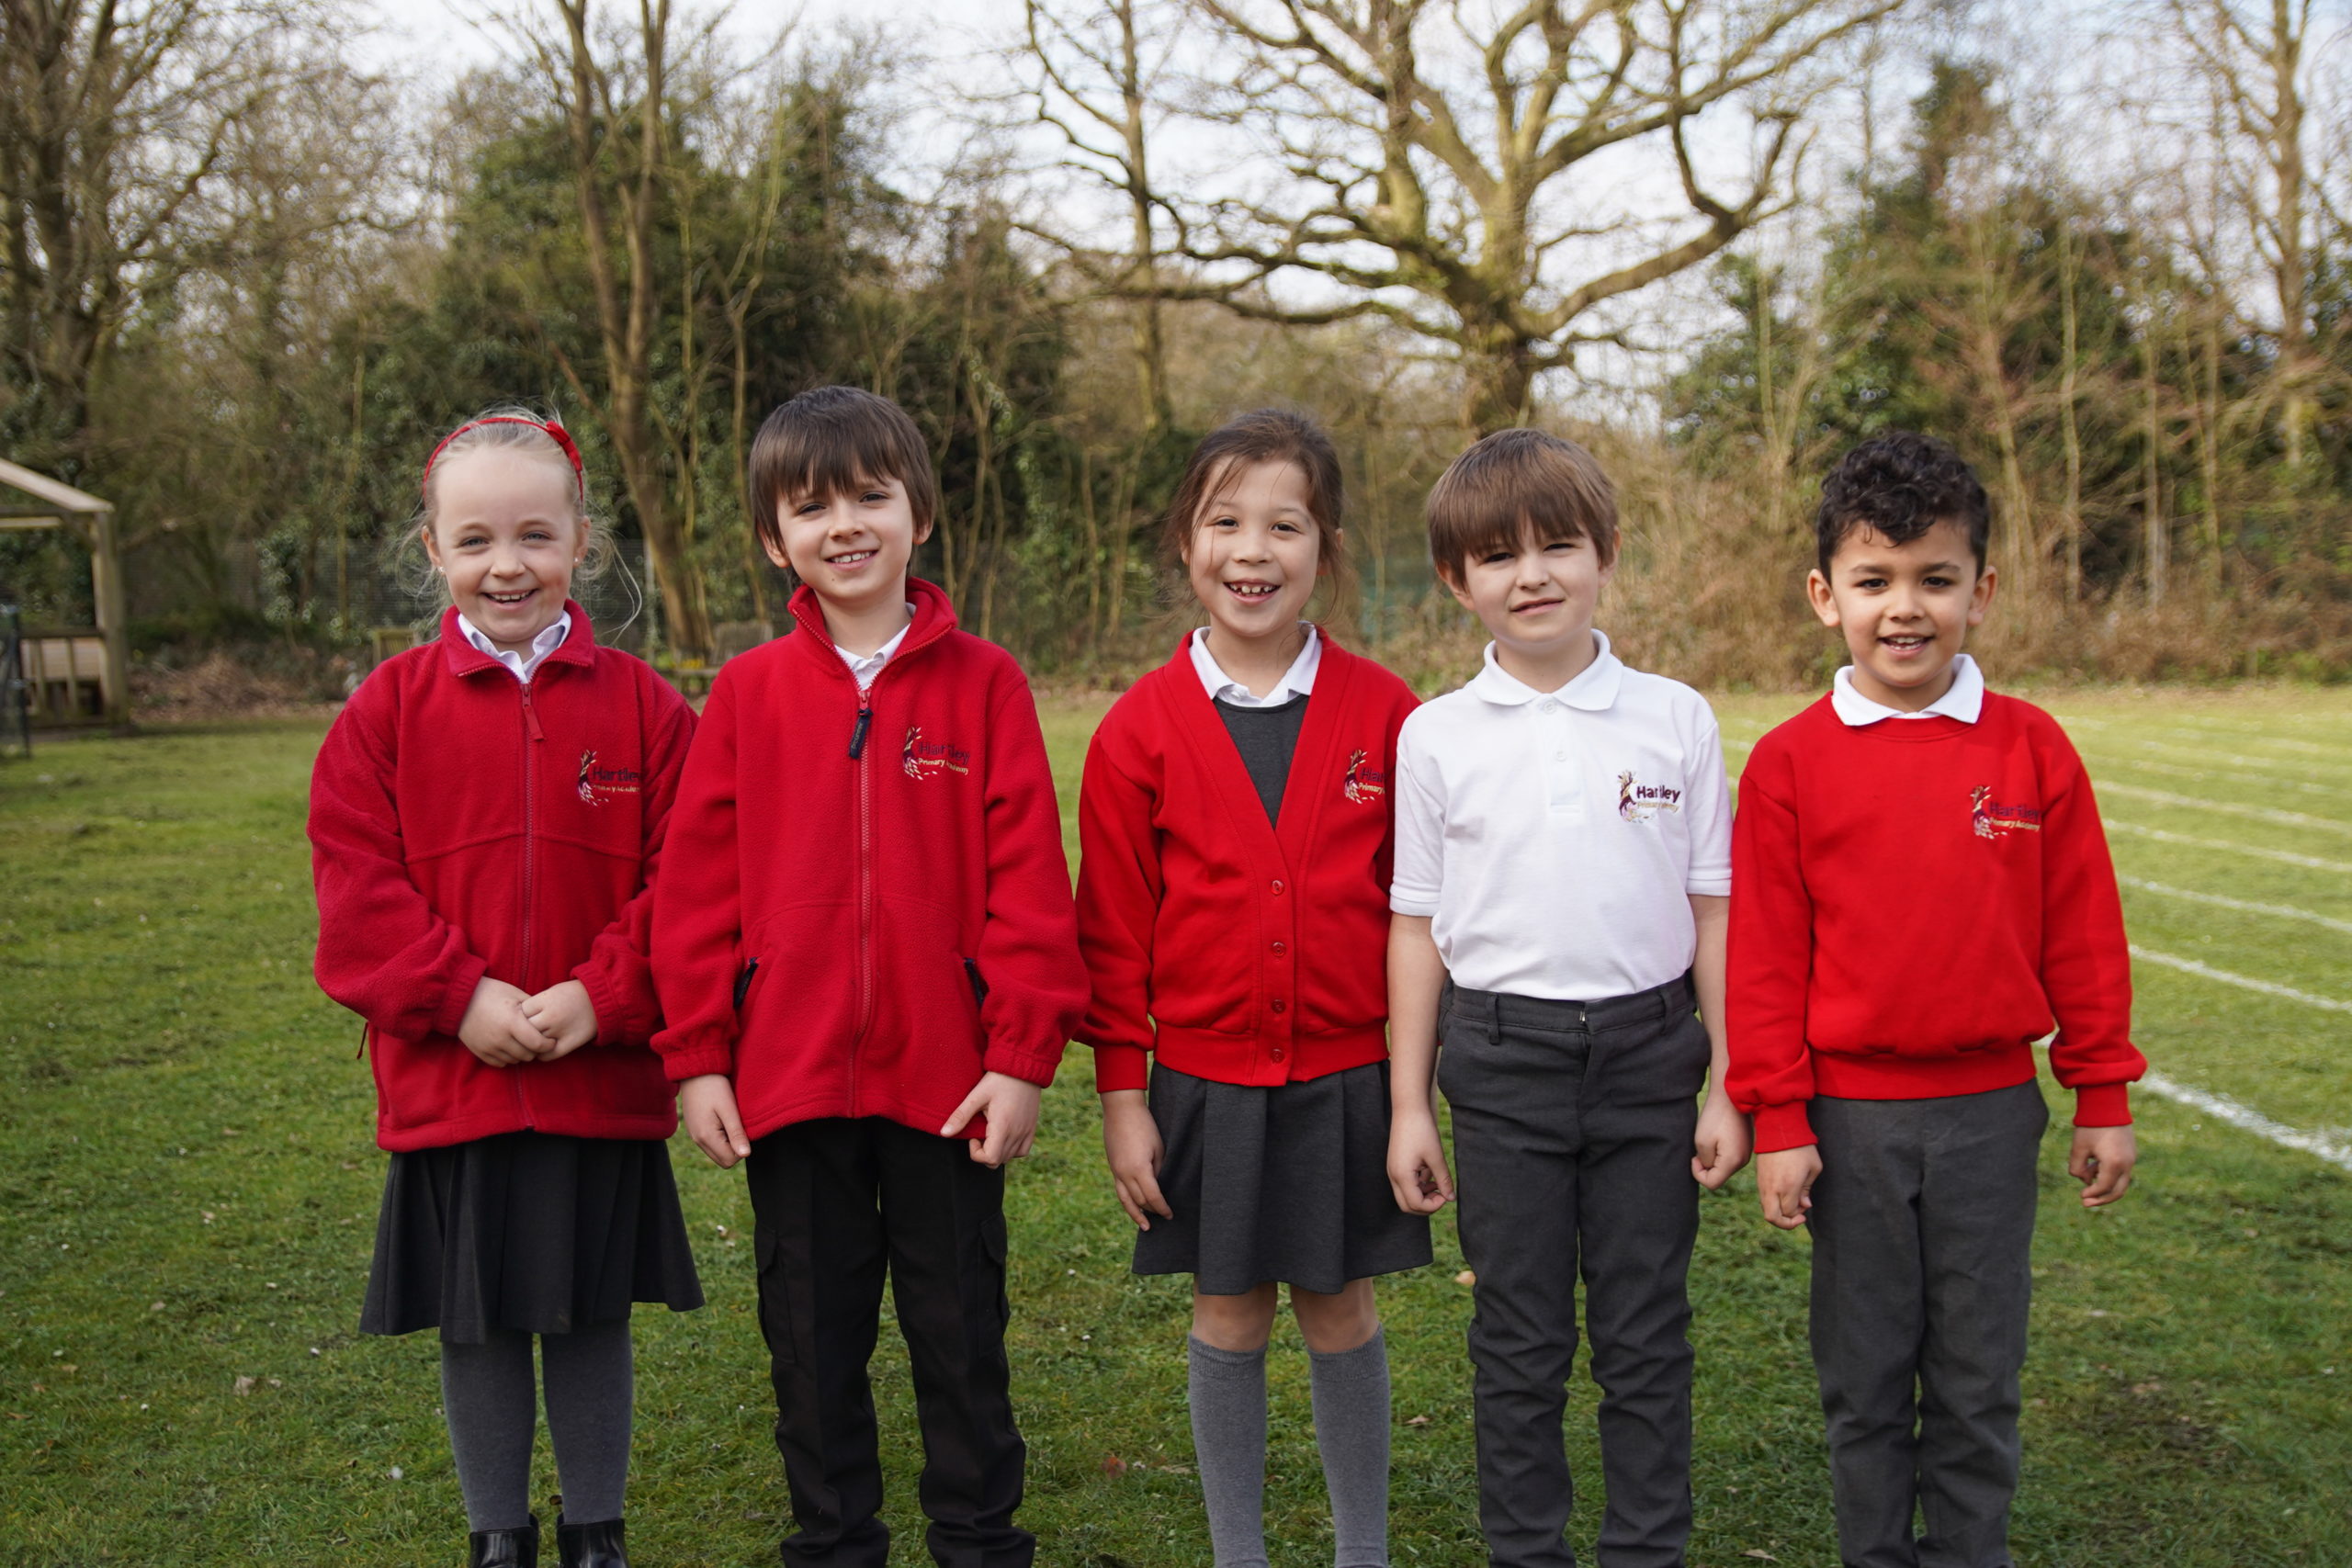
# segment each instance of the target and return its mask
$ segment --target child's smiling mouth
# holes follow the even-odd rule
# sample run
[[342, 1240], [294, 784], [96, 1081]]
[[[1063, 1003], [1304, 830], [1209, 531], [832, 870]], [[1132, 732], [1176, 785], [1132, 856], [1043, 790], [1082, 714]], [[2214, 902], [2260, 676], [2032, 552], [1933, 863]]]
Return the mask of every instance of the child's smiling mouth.
[[871, 558], [878, 553], [875, 548], [865, 548], [825, 558], [827, 564], [837, 568], [859, 565]]
[[1223, 584], [1227, 591], [1247, 603], [1261, 602], [1272, 596], [1280, 591], [1280, 585], [1260, 580], [1250, 580], [1238, 581], [1228, 581]]

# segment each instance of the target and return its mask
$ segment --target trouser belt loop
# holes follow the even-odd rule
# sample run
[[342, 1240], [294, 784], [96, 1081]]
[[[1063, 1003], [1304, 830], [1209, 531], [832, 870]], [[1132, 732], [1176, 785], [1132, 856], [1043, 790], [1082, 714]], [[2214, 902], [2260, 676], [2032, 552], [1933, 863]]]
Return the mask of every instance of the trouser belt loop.
[[1486, 996], [1490, 1046], [1500, 1047], [1502, 1032], [1501, 1003], [1503, 998], [1501, 993], [1488, 992]]

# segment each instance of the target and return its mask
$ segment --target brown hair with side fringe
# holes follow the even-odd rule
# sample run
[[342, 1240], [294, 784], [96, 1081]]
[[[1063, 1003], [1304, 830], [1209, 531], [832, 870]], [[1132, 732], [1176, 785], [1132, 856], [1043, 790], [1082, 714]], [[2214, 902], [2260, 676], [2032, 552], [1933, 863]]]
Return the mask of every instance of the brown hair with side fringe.
[[1305, 480], [1317, 539], [1317, 575], [1331, 595], [1320, 618], [1340, 618], [1351, 601], [1355, 579], [1343, 540], [1344, 485], [1339, 455], [1328, 433], [1310, 416], [1295, 410], [1266, 408], [1238, 415], [1204, 436], [1191, 454], [1165, 516], [1161, 546], [1168, 563], [1181, 573], [1191, 539], [1208, 511], [1225, 499], [1247, 468], [1262, 463], [1289, 464], [1298, 468]]
[[896, 479], [904, 489], [919, 542], [929, 534], [936, 513], [937, 488], [929, 448], [914, 421], [894, 401], [861, 389], [829, 385], [804, 391], [774, 410], [756, 433], [748, 459], [751, 519], [757, 538], [781, 554], [784, 547], [777, 506], [784, 497], [841, 495], [882, 479]]
[[1431, 561], [1440, 578], [1458, 587], [1469, 560], [1489, 553], [1516, 551], [1530, 534], [1540, 544], [1577, 537], [1589, 541], [1604, 567], [1615, 560], [1620, 535], [1612, 485], [1595, 457], [1575, 442], [1532, 429], [1515, 428], [1492, 433], [1469, 447], [1450, 464], [1429, 492], [1426, 512]]

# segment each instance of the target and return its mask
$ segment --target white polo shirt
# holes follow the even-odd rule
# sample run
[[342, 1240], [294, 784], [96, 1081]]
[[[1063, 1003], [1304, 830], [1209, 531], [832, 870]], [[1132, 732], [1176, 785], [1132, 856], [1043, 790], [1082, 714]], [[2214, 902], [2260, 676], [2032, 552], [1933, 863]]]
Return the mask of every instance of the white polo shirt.
[[1320, 656], [1319, 631], [1310, 623], [1302, 623], [1306, 632], [1304, 646], [1277, 684], [1262, 697], [1253, 694], [1248, 687], [1231, 679], [1216, 662], [1206, 647], [1208, 627], [1197, 628], [1188, 643], [1193, 665], [1210, 699], [1242, 708], [1276, 706], [1312, 692]]
[[1577, 679], [1552, 694], [1538, 693], [1502, 671], [1489, 644], [1483, 671], [1464, 688], [1422, 705], [1406, 719], [1398, 742], [1393, 910], [1432, 919], [1432, 936], [1454, 982], [1464, 987], [1550, 999], [1598, 1000], [1641, 992], [1678, 978], [1692, 963], [1696, 934], [1688, 895], [1728, 895], [1731, 885], [1731, 809], [1717, 725], [1705, 700], [1688, 685], [1625, 668], [1597, 630], [1598, 657]]

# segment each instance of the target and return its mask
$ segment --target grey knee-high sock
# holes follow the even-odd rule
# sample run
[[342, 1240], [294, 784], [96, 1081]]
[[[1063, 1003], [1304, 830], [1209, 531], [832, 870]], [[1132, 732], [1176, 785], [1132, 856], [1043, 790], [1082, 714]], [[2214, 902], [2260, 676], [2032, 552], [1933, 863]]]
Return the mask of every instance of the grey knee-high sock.
[[1367, 1342], [1349, 1351], [1327, 1353], [1309, 1350], [1315, 1427], [1333, 1516], [1336, 1568], [1389, 1568], [1386, 1538], [1391, 1418], [1390, 1380], [1383, 1331], [1377, 1330]]
[[1189, 1338], [1189, 1399], [1196, 1457], [1216, 1568], [1269, 1568], [1263, 1534], [1263, 1500], [1267, 1435], [1265, 1350], [1234, 1351], [1211, 1347], [1195, 1337]]
[[442, 1343], [441, 1371], [445, 1414], [470, 1530], [478, 1531], [522, 1529], [529, 1521], [529, 1479], [537, 1412], [530, 1335], [492, 1328], [487, 1340], [479, 1344]]
[[626, 1319], [541, 1337], [545, 1397], [550, 1438], [559, 1472], [564, 1521], [578, 1525], [622, 1518], [632, 1430], [633, 1351], [629, 1323]]

